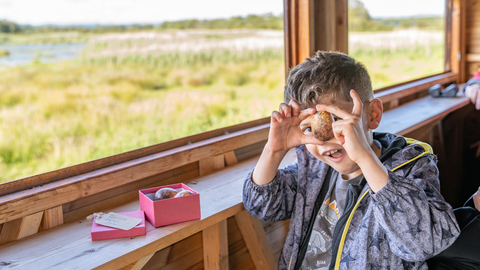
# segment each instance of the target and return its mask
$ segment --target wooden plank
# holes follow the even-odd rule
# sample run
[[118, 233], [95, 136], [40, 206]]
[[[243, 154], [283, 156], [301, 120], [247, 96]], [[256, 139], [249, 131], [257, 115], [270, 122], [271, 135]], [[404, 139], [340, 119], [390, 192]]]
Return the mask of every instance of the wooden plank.
[[155, 253], [151, 253], [153, 254], [147, 255], [147, 256], [143, 258], [138, 261], [126, 266], [119, 269], [120, 270], [142, 270], [145, 265], [145, 264], [149, 262], [149, 261]]
[[259, 142], [248, 146], [237, 149], [234, 151], [238, 161], [240, 162], [241, 161], [246, 160], [253, 157], [258, 156], [260, 155], [267, 141], [268, 140], [264, 140], [264, 141]]
[[257, 269], [276, 269], [277, 265], [275, 262], [274, 256], [264, 230], [261, 223], [258, 219], [252, 218], [245, 210], [235, 215], [235, 218], [242, 234], [250, 254]]
[[261, 125], [270, 123], [270, 117], [260, 119], [251, 121], [215, 130], [193, 135], [162, 143], [115, 155], [95, 160], [49, 172], [5, 183], [2, 183], [2, 189], [0, 189], [0, 196], [1, 196], [40, 186], [60, 180], [101, 169], [111, 166], [165, 151], [206, 140], [222, 140], [225, 138], [224, 134], [230, 134], [246, 130]]
[[42, 218], [44, 216], [44, 212], [42, 211], [43, 212], [36, 213], [23, 218], [20, 230], [17, 239], [21, 239], [26, 237], [37, 233], [39, 229]]
[[40, 229], [40, 231], [44, 231], [63, 224], [64, 223], [63, 216], [63, 211], [62, 206], [58, 206], [53, 208], [45, 210], [44, 213]]
[[[198, 179], [186, 184], [200, 193], [201, 220], [187, 222], [156, 228], [147, 223], [147, 235], [131, 238], [123, 238], [92, 242], [90, 237], [91, 221], [82, 221], [58, 227], [54, 230], [49, 230], [35, 236], [23, 239], [0, 248], [0, 258], [8, 258], [8, 263], [12, 263], [11, 269], [32, 269], [41, 264], [45, 269], [71, 269], [81, 265], [86, 269], [118, 269], [128, 265], [156, 251], [161, 250], [206, 228], [235, 215], [243, 210], [242, 195], [244, 177], [256, 164], [258, 157], [241, 162], [237, 165]], [[139, 205], [136, 201], [111, 210], [116, 212], [139, 211]], [[282, 168], [295, 160], [295, 151], [291, 150], [281, 164]], [[204, 256], [200, 252], [200, 262]]]
[[[188, 179], [183, 177], [178, 177], [181, 175], [185, 175], [185, 177], [190, 177], [190, 179], [198, 176], [198, 162], [194, 162], [168, 171], [166, 171], [161, 173], [135, 182], [129, 183], [125, 185], [113, 187], [103, 192], [91, 195], [87, 197], [82, 198], [63, 205], [63, 209], [64, 213], [72, 211], [86, 206], [97, 202], [103, 200], [123, 194], [129, 192], [133, 190], [138, 190], [153, 184], [163, 183], [166, 185], [176, 183], [175, 181], [183, 180]], [[194, 173], [190, 173], [196, 170], [196, 175]]]
[[380, 99], [384, 103], [417, 93], [421, 91], [425, 90], [432, 86], [436, 84], [447, 84], [453, 82], [457, 79], [457, 74], [450, 72], [430, 77], [398, 85], [393, 87], [376, 90], [375, 97]]
[[224, 154], [225, 158], [225, 162], [226, 166], [230, 166], [235, 164], [238, 163], [236, 156], [234, 151], [231, 151]]
[[206, 270], [215, 270], [228, 269], [228, 249], [227, 226], [227, 220], [223, 220], [203, 230], [203, 250], [204, 266]]
[[215, 171], [216, 171], [225, 167], [225, 158], [223, 154], [215, 156], [213, 156], [209, 157], [199, 160], [199, 174], [200, 176], [204, 176], [210, 174]]
[[218, 138], [207, 140], [177, 148], [109, 167], [85, 174], [61, 180], [32, 189], [22, 191], [6, 196], [0, 197], [0, 223], [3, 223], [88, 196], [107, 190], [114, 186], [118, 186], [126, 184], [209, 157], [222, 154], [247, 145], [265, 140], [268, 136], [269, 124], [265, 124], [257, 127], [222, 136], [222, 140]]
[[463, 97], [451, 98], [435, 98], [429, 96], [404, 104], [393, 110], [388, 111], [383, 114], [379, 127], [374, 131], [383, 132], [389, 132], [404, 135], [430, 123], [442, 118], [446, 115], [469, 104], [469, 100]]

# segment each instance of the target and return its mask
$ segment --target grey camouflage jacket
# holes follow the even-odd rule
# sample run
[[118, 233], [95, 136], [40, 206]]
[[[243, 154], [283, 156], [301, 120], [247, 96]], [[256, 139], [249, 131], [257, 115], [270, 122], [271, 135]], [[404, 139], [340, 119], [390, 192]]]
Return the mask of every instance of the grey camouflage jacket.
[[[435, 155], [428, 151], [429, 145], [409, 144], [405, 138], [387, 133], [374, 133], [374, 139], [381, 143], [386, 150], [380, 159], [389, 172], [389, 181], [381, 190], [373, 194], [364, 178], [359, 185], [350, 185], [348, 190], [345, 211], [337, 223], [333, 236], [331, 270], [337, 263], [340, 269], [429, 269], [425, 261], [444, 250], [453, 243], [460, 233], [452, 208], [441, 196]], [[246, 209], [252, 216], [268, 221], [276, 221], [290, 219], [290, 226], [279, 261], [279, 269], [298, 269], [304, 257], [298, 258], [299, 250], [310, 234], [307, 224], [314, 218], [315, 202], [325, 181], [329, 166], [316, 158], [302, 145], [296, 148], [297, 159], [295, 163], [277, 171], [275, 178], [268, 184], [260, 186], [253, 183], [250, 172], [245, 181], [243, 195], [243, 202]], [[346, 229], [346, 235], [342, 239], [342, 234]]]

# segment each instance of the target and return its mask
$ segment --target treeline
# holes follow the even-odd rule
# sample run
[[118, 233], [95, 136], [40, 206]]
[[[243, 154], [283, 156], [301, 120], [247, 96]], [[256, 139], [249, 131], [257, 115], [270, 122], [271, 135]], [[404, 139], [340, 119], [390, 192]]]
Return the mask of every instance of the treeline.
[[149, 24], [117, 25], [107, 25], [77, 26], [22, 26], [13, 22], [5, 21], [0, 21], [0, 32], [7, 33], [39, 33], [62, 32], [74, 31], [82, 33], [96, 33], [123, 32], [145, 30], [172, 30], [195, 29], [276, 29], [278, 30], [283, 29], [283, 15], [276, 16], [272, 14], [267, 14], [263, 15], [249, 15], [245, 17], [238, 16], [227, 19], [199, 20], [189, 20], [166, 22], [157, 25]]
[[4, 20], [0, 20], [0, 33], [16, 33], [21, 32], [22, 28], [17, 24], [16, 23]]
[[[272, 14], [265, 14], [263, 15], [250, 15], [243, 17], [238, 16], [227, 19], [197, 20], [196, 19], [188, 20], [165, 22], [158, 24], [109, 25], [73, 26], [24, 26], [4, 20], [0, 22], [0, 33], [39, 33], [62, 32], [76, 31], [82, 33], [97, 33], [124, 32], [146, 30], [173, 30], [196, 29], [272, 29], [279, 30], [283, 29], [283, 15], [276, 16]], [[373, 19], [361, 1], [357, 0], [349, 0], [348, 12], [349, 16], [348, 18], [349, 30], [357, 32], [368, 31], [390, 31], [395, 29], [408, 28], [415, 28], [427, 30], [440, 30], [444, 29], [444, 20], [443, 16], [427, 17], [399, 18], [395, 19]]]
[[444, 30], [444, 17], [440, 16], [422, 17], [399, 18], [393, 19], [374, 19], [372, 18], [362, 2], [358, 0], [349, 0], [348, 7], [348, 23], [349, 31], [359, 32], [384, 31], [390, 31], [395, 29], [416, 28], [426, 30]]

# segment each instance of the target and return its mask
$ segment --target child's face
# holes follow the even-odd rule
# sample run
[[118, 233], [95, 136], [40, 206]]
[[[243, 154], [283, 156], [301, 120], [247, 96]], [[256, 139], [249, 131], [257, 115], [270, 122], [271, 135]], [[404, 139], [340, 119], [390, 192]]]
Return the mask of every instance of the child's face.
[[[350, 159], [345, 150], [335, 137], [321, 145], [317, 144], [307, 144], [306, 146], [310, 153], [316, 157], [329, 165], [337, 171], [346, 176], [350, 179], [361, 174], [360, 168], [355, 162]], [[370, 146], [373, 144], [373, 139], [371, 131], [368, 126], [368, 115], [367, 117], [368, 106], [363, 106], [362, 115], [362, 123], [364, 123], [363, 130]], [[301, 122], [300, 127], [305, 135], [313, 136], [310, 126], [313, 116], [311, 116]], [[339, 101], [334, 104], [350, 114], [353, 108], [353, 102]], [[333, 103], [327, 101], [321, 103], [329, 105]]]

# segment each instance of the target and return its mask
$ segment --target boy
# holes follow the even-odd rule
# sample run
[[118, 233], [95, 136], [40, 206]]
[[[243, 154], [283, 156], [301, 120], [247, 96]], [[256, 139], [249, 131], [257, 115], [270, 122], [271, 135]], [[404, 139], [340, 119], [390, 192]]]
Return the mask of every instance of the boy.
[[[404, 138], [391, 134], [371, 132], [379, 125], [383, 111], [381, 100], [374, 99], [369, 76], [363, 65], [344, 54], [332, 52], [317, 52], [316, 56], [308, 59], [290, 71], [284, 94], [285, 103], [280, 104], [279, 111], [272, 112], [271, 125], [268, 140], [255, 169], [246, 179], [243, 198], [245, 208], [253, 216], [268, 221], [291, 219], [289, 229], [279, 261], [279, 269], [364, 269], [428, 269], [425, 260], [440, 252], [454, 242], [460, 232], [451, 207], [441, 196], [435, 157], [427, 144], [408, 144]], [[337, 120], [333, 124], [334, 138], [324, 142], [316, 140], [312, 135], [310, 126], [313, 115], [317, 111], [331, 112]], [[277, 169], [286, 152], [296, 146], [297, 161], [283, 169]]]

